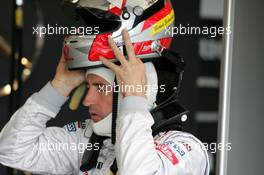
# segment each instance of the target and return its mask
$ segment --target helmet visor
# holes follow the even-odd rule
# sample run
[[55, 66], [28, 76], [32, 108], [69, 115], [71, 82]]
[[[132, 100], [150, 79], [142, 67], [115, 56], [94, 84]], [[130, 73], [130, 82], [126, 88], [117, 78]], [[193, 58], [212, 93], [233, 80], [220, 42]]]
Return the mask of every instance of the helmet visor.
[[108, 1], [104, 0], [65, 0], [62, 4], [63, 10], [68, 19], [69, 19], [74, 22], [74, 26], [79, 27], [90, 27], [94, 28], [97, 27], [100, 34], [103, 33], [114, 31], [119, 29], [121, 25], [121, 21], [120, 17], [108, 11], [111, 5]]

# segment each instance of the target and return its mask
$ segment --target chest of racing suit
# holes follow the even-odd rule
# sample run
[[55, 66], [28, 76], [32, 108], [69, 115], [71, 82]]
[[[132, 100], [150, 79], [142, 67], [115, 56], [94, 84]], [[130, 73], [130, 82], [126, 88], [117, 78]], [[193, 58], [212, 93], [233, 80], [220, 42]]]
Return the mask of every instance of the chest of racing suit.
[[[80, 171], [80, 167], [85, 148], [92, 149], [97, 149], [97, 145], [88, 145], [92, 132], [90, 120], [83, 122], [75, 122], [68, 124], [62, 128], [58, 127], [46, 127], [47, 121], [56, 116], [60, 109], [67, 99], [58, 95], [48, 83], [39, 93], [35, 93], [12, 117], [2, 130], [0, 134], [0, 162], [4, 165], [38, 174], [97, 175], [106, 175], [111, 174], [110, 167], [115, 159], [117, 160], [118, 170], [117, 174], [122, 175], [146, 174], [165, 175], [183, 175], [187, 174], [202, 175], [209, 174], [209, 166], [208, 157], [203, 145], [199, 140], [192, 135], [184, 132], [177, 131], [161, 132], [153, 138], [151, 127], [154, 122], [152, 117], [149, 112], [141, 108], [131, 109], [127, 108], [122, 111], [120, 117], [117, 121], [117, 135], [116, 144], [112, 146], [110, 138], [105, 140], [99, 153], [95, 167], [87, 172]], [[123, 103], [141, 103], [140, 99], [135, 98], [131, 99], [127, 98]]]

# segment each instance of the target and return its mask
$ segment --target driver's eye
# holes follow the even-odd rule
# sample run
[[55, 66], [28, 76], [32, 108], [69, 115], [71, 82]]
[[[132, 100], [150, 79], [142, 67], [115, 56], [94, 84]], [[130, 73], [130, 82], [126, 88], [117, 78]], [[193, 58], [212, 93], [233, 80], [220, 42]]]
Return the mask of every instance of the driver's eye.
[[89, 91], [90, 87], [88, 84], [86, 87], [86, 91]]
[[100, 94], [104, 95], [108, 95], [111, 91], [111, 87], [110, 87], [107, 85], [99, 85], [97, 86], [97, 90]]
[[98, 85], [97, 87], [97, 91], [101, 93], [107, 92], [106, 91], [106, 86], [104, 85]]

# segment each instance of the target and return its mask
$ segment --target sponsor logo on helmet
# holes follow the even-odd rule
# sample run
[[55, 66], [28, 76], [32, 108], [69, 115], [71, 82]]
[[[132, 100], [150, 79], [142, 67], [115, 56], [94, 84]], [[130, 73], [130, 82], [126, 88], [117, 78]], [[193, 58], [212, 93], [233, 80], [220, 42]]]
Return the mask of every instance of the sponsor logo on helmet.
[[159, 33], [166, 28], [171, 25], [174, 21], [174, 12], [172, 9], [171, 12], [166, 16], [162, 19], [153, 25], [153, 27], [151, 31], [151, 36], [153, 36]]

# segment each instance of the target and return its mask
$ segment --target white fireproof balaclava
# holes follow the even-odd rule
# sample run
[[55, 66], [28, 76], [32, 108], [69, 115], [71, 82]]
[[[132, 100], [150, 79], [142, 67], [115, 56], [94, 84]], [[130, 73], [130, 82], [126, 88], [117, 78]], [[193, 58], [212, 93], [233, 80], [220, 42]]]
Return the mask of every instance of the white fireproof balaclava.
[[[155, 104], [157, 93], [158, 84], [157, 73], [153, 64], [154, 63], [149, 62], [148, 63], [144, 63], [147, 77], [147, 93], [148, 109], [150, 110], [155, 107]], [[92, 122], [92, 128], [94, 132], [98, 135], [103, 136], [107, 136], [111, 137], [112, 121], [112, 113], [108, 115], [103, 119], [97, 122], [90, 121]], [[100, 68], [88, 69], [86, 73], [86, 77], [90, 74], [94, 74], [99, 76], [103, 78], [107, 81], [112, 85], [114, 85], [114, 83], [115, 75], [113, 71], [107, 68], [102, 67]], [[118, 97], [118, 101], [120, 104], [121, 94], [122, 93], [119, 93]]]

